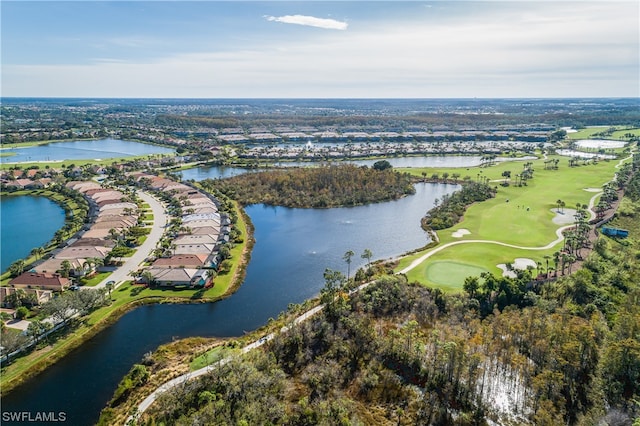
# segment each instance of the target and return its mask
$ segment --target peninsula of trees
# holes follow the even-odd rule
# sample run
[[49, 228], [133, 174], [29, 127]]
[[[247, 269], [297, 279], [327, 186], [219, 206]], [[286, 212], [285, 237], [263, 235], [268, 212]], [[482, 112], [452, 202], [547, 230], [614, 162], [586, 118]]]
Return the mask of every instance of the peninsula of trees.
[[249, 173], [222, 180], [209, 180], [202, 183], [205, 188], [218, 190], [245, 205], [260, 203], [298, 208], [323, 208], [343, 206], [353, 206], [396, 199], [415, 192], [409, 176], [394, 171], [381, 164], [372, 168], [348, 164], [336, 166], [325, 166], [314, 168], [302, 168], [254, 173]]
[[430, 210], [422, 220], [422, 227], [426, 230], [436, 230], [445, 229], [451, 227], [460, 221], [467, 207], [473, 203], [483, 201], [495, 196], [495, 189], [485, 183], [473, 182], [469, 182], [463, 186], [461, 190], [456, 192], [451, 195], [445, 195], [435, 207]]

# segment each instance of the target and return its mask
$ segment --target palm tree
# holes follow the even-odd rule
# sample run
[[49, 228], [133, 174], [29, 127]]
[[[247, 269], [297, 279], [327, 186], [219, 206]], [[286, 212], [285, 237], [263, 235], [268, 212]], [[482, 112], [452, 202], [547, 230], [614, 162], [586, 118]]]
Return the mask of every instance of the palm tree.
[[360, 258], [367, 259], [367, 268], [370, 268], [370, 265], [371, 259], [373, 255], [372, 251], [369, 249], [365, 249]]
[[83, 264], [82, 263], [82, 267], [84, 274], [85, 275], [89, 275], [91, 272], [93, 268], [94, 262], [93, 263], [93, 258], [87, 258]]
[[351, 261], [352, 257], [356, 254], [351, 250], [348, 250], [343, 256], [343, 260], [347, 263], [348, 267], [347, 280], [349, 280], [350, 274], [350, 267], [352, 260]]
[[25, 263], [23, 259], [19, 259], [13, 263], [8, 268], [12, 276], [16, 276], [21, 275], [24, 271]]
[[572, 255], [569, 255], [568, 258], [569, 267], [568, 268], [568, 273], [571, 274], [572, 270], [572, 266], [576, 261], [577, 260], [576, 256]]
[[109, 298], [111, 298], [111, 293], [114, 287], [114, 282], [112, 281], [108, 281], [105, 286], [108, 292]]
[[42, 247], [35, 247], [37, 248], [33, 248], [30, 252], [30, 255], [35, 257], [37, 259], [41, 256], [44, 250], [43, 251]]
[[146, 282], [150, 287], [154, 280], [154, 276], [153, 275], [149, 270], [145, 270], [141, 275], [141, 276]]
[[551, 256], [547, 255], [545, 255], [544, 258], [546, 262], [545, 277], [546, 278], [548, 278], [549, 268], [549, 261], [551, 258]]
[[71, 264], [69, 261], [70, 260], [64, 260], [61, 262], [61, 266], [60, 271], [62, 276], [66, 278], [68, 278], [71, 270], [72, 269]]

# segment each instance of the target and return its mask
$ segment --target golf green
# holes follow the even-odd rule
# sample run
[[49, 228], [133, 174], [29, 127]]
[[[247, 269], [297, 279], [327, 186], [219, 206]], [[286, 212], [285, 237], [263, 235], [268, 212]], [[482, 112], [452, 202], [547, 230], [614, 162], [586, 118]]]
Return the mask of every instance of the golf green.
[[436, 261], [429, 264], [426, 271], [426, 278], [431, 282], [452, 289], [461, 289], [466, 277], [471, 276], [478, 276], [484, 272], [490, 272], [486, 269], [478, 266], [452, 261], [445, 260], [441, 261]]

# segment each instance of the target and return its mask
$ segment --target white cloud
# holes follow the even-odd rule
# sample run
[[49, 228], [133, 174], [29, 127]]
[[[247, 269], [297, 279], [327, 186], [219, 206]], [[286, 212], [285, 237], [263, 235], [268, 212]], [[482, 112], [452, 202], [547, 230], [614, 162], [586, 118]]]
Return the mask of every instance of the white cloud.
[[530, 4], [518, 9], [509, 8], [479, 16], [427, 21], [417, 19], [402, 21], [392, 20], [354, 27], [347, 34], [334, 32], [311, 32], [308, 36], [261, 43], [252, 42], [235, 49], [172, 54], [144, 59], [139, 57], [121, 62], [108, 59], [107, 55], [87, 65], [2, 65], [3, 96], [185, 97], [559, 97], [638, 96], [640, 60], [637, 32], [638, 6], [628, 3], [601, 3], [575, 8], [565, 2], [558, 5], [547, 3], [543, 9]]
[[303, 15], [287, 15], [279, 17], [269, 16], [264, 17], [269, 21], [291, 24], [295, 24], [299, 25], [316, 27], [325, 29], [346, 30], [348, 26], [347, 22], [340, 21], [336, 20]]

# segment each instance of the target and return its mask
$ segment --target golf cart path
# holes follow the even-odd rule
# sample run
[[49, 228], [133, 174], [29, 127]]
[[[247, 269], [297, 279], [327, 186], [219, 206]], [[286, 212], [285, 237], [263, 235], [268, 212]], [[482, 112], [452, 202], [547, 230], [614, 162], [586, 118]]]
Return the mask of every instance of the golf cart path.
[[[547, 250], [564, 240], [563, 231], [574, 226], [573, 224], [561, 227], [556, 230], [556, 239], [545, 246], [533, 247], [520, 246], [493, 240], [466, 240], [454, 241], [437, 247], [413, 261], [410, 265], [398, 272], [402, 274], [405, 274], [419, 265], [425, 260], [439, 252], [456, 245], [473, 243], [480, 244], [494, 244], [517, 249], [537, 251]], [[604, 193], [600, 191], [592, 196], [589, 202], [588, 209], [590, 216], [589, 220], [592, 220], [597, 216], [593, 211], [595, 200]], [[615, 167], [616, 169], [620, 168], [625, 161], [632, 159], [636, 150], [632, 150], [629, 156], [621, 159]]]

